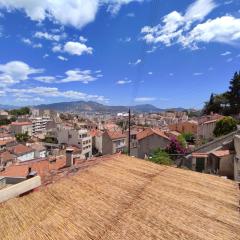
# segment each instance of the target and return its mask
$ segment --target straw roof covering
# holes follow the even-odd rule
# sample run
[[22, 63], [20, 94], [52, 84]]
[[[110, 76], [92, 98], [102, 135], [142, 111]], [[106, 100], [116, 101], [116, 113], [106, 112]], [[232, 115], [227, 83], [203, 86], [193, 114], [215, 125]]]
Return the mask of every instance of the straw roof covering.
[[128, 240], [142, 239], [147, 240], [152, 239], [173, 240], [177, 239], [192, 240], [202, 239], [221, 240], [235, 240], [240, 239], [240, 216], [237, 210], [239, 194], [237, 187], [234, 182], [217, 177], [179, 169], [157, 165], [146, 161], [127, 157], [121, 155], [117, 157], [112, 155], [109, 159], [76, 174], [62, 179], [38, 191], [23, 197], [10, 200], [2, 205], [0, 209], [0, 228], [1, 240], [31, 239], [58, 239], [65, 240], [70, 239], [97, 240], [101, 239]]

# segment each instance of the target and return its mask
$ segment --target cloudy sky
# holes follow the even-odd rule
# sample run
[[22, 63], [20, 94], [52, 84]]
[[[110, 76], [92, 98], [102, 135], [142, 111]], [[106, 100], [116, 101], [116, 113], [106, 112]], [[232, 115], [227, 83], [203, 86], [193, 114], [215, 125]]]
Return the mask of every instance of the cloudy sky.
[[211, 92], [219, 93], [227, 89], [228, 83], [234, 72], [240, 70], [240, 0], [80, 0], [60, 0], [56, 1], [44, 0], [39, 1], [31, 0], [0, 0], [0, 90], [1, 104], [18, 105], [32, 105], [64, 101], [89, 100], [115, 105], [126, 105], [150, 103], [160, 107], [191, 107], [200, 108], [209, 97]]

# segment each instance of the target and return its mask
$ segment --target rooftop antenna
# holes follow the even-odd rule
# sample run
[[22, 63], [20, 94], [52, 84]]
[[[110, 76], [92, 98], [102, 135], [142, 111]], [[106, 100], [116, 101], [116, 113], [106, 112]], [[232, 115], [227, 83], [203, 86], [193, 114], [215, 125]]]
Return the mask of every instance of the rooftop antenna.
[[131, 133], [131, 111], [129, 107], [129, 113], [128, 126], [129, 124], [128, 129], [128, 156], [130, 156], [130, 147]]

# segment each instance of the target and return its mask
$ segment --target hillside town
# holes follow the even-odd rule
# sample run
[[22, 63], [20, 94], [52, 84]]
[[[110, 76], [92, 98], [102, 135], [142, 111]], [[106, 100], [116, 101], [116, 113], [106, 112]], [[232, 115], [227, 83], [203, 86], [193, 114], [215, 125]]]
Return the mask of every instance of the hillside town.
[[10, 172], [20, 176], [17, 170], [22, 164], [35, 172], [34, 163], [49, 162], [66, 156], [66, 152], [72, 150], [73, 163], [76, 160], [83, 160], [88, 161], [94, 158], [111, 155], [116, 153], [127, 154], [133, 157], [151, 160], [156, 150], [165, 150], [175, 143], [181, 145], [180, 149], [169, 149], [168, 153], [176, 166], [190, 169], [195, 171], [202, 172], [224, 176], [231, 179], [240, 180], [240, 166], [238, 160], [239, 130], [236, 129], [222, 136], [216, 137], [214, 133], [217, 123], [225, 118], [223, 115], [211, 113], [208, 115], [190, 117], [187, 111], [182, 112], [140, 113], [121, 113], [106, 115], [104, 120], [97, 117], [87, 118], [80, 114], [76, 114], [62, 113], [51, 110], [42, 110], [34, 108], [22, 108], [22, 109], [6, 111], [2, 110], [0, 113], [1, 121], [5, 122], [9, 121], [9, 124], [0, 126], [0, 167], [1, 169], [0, 176], [7, 176]]
[[240, 0], [63, 0], [0, 0], [0, 240], [240, 240], [240, 70], [239, 66], [240, 52]]

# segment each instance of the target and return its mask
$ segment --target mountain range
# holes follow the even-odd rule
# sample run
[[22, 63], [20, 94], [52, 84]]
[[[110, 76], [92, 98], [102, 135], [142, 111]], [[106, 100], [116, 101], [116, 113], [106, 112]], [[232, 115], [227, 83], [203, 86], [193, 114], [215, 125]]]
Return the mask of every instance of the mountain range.
[[[92, 101], [76, 101], [72, 102], [64, 102], [49, 104], [44, 104], [36, 106], [36, 108], [41, 109], [46, 109], [58, 111], [63, 112], [70, 112], [74, 113], [87, 112], [93, 112], [110, 113], [127, 112], [129, 108], [129, 107], [125, 106], [110, 106], [102, 104]], [[172, 110], [177, 111], [182, 111], [186, 109], [182, 108], [164, 109], [162, 109], [150, 104], [145, 104], [141, 105], [131, 106], [131, 110], [135, 112], [144, 113], [156, 112], [160, 112]]]

